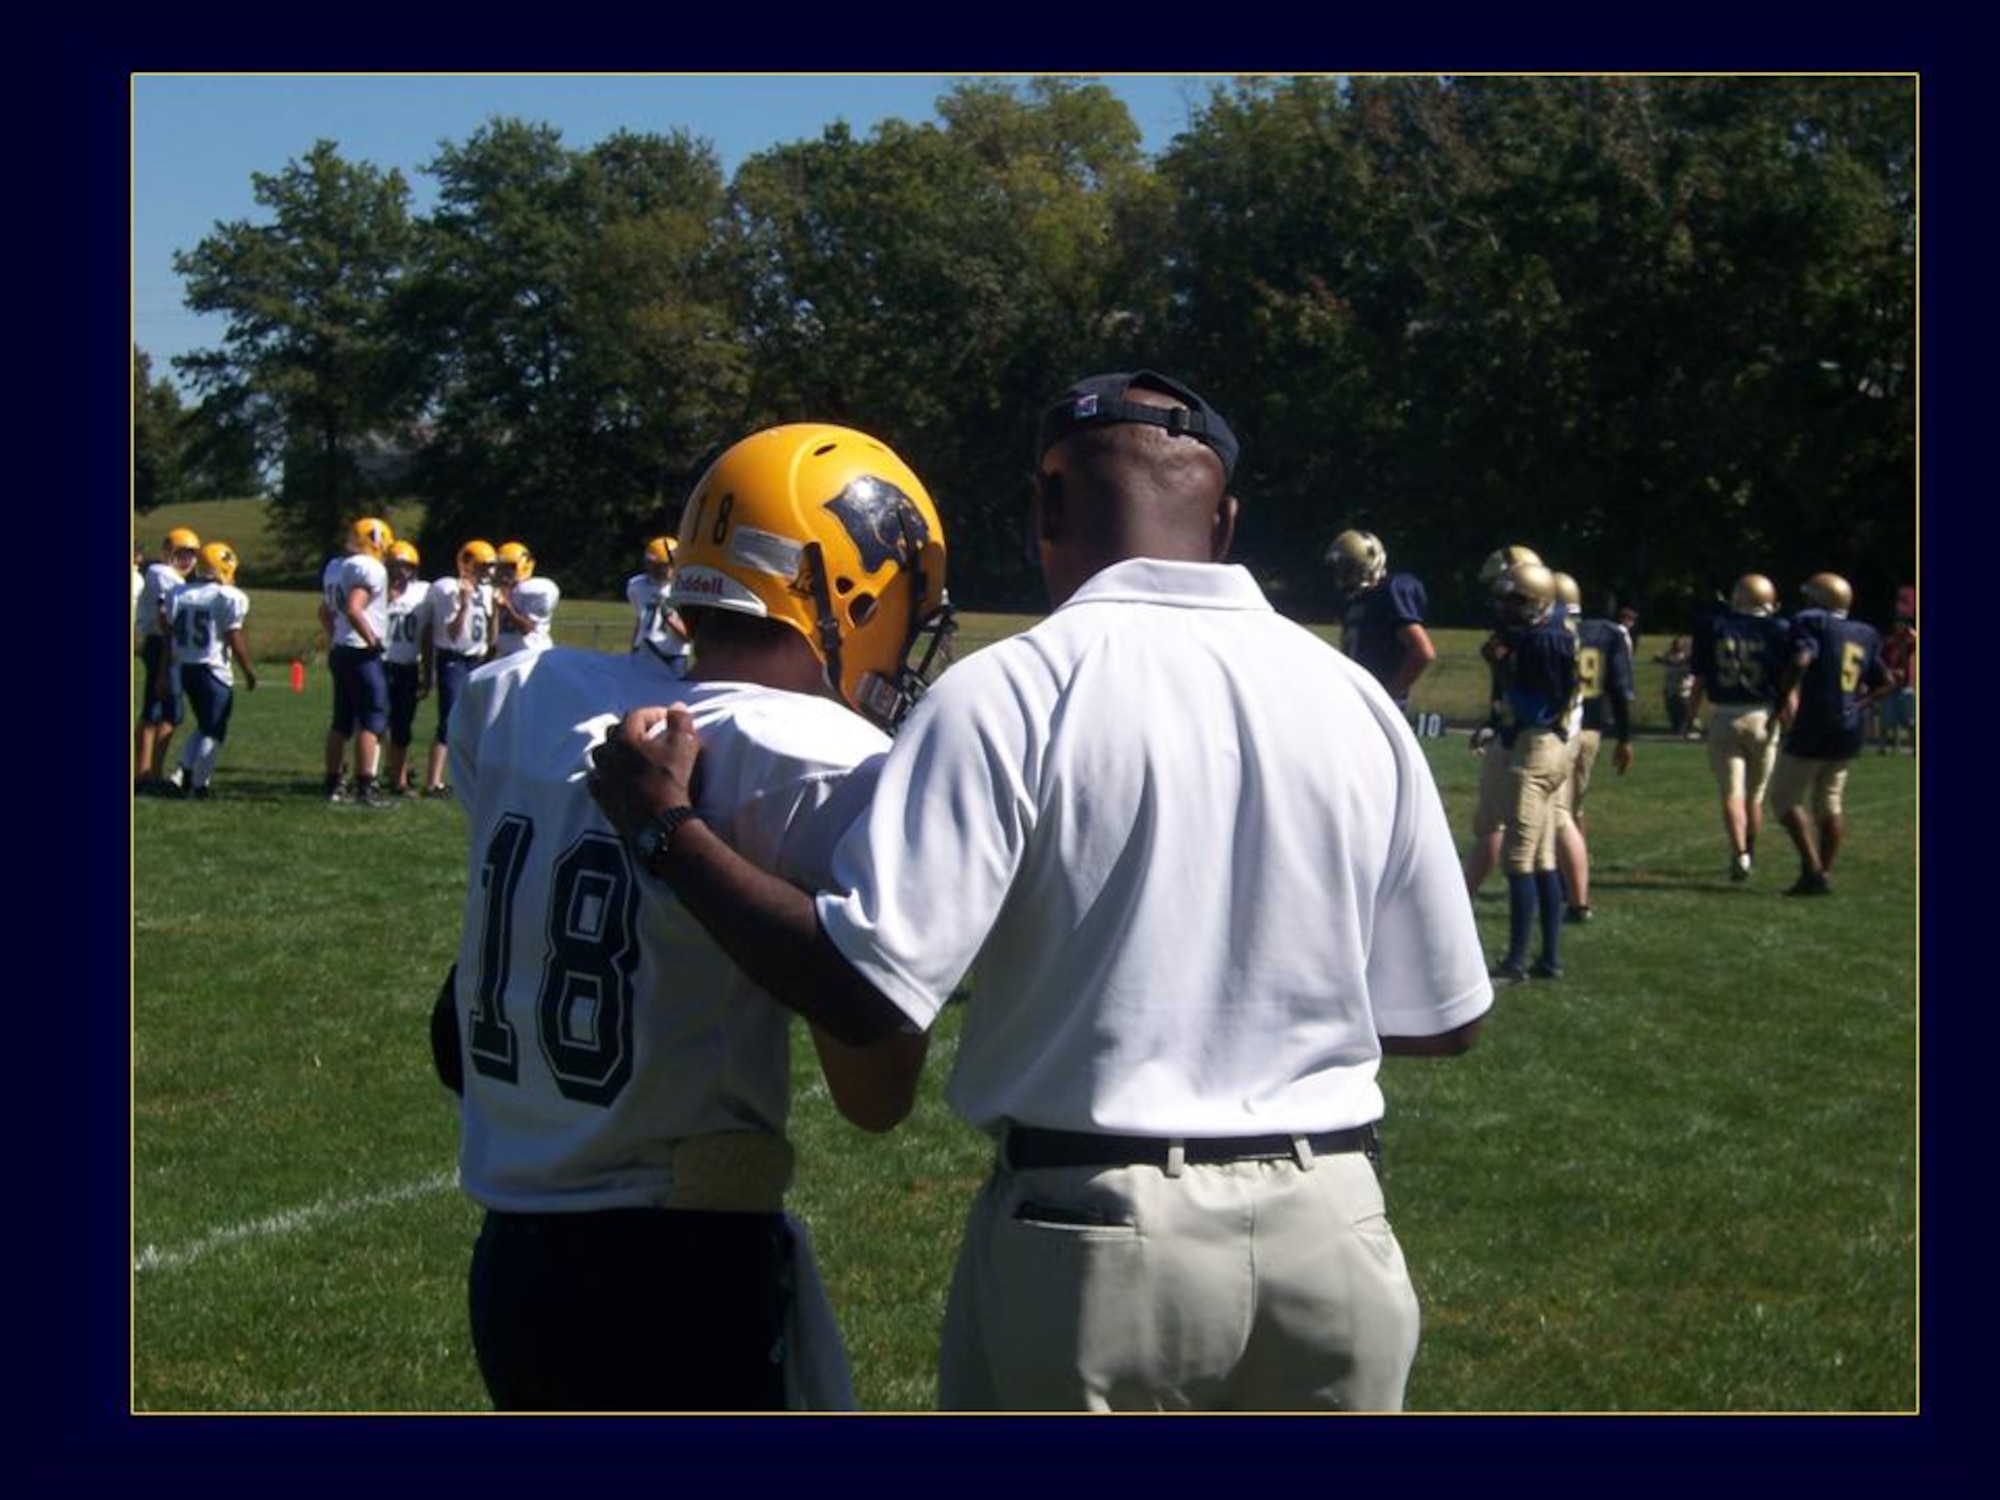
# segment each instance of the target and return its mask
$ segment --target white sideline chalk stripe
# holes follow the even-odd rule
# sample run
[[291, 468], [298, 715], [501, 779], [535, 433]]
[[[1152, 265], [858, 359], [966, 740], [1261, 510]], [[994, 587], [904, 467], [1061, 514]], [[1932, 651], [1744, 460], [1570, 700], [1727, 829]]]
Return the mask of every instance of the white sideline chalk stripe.
[[247, 1241], [293, 1235], [366, 1212], [430, 1196], [457, 1187], [456, 1170], [442, 1172], [372, 1194], [342, 1199], [328, 1199], [219, 1230], [176, 1249], [163, 1250], [151, 1243], [141, 1248], [134, 1258], [134, 1274], [186, 1268], [213, 1253]]

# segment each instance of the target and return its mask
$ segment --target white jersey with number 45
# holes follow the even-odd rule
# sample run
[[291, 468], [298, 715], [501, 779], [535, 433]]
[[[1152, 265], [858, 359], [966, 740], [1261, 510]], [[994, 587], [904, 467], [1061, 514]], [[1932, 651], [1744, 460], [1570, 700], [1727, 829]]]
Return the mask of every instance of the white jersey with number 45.
[[789, 1105], [788, 1015], [736, 968], [660, 881], [640, 870], [587, 792], [588, 755], [618, 718], [633, 708], [685, 701], [702, 735], [702, 817], [749, 859], [811, 889], [825, 883], [836, 841], [865, 805], [888, 738], [835, 701], [744, 684], [687, 684], [651, 652], [613, 655], [561, 649], [518, 654], [475, 671], [450, 719], [451, 776], [469, 825], [471, 864], [455, 992], [466, 1061], [460, 1175], [468, 1194], [489, 1208], [520, 1212], [579, 1211], [662, 1203], [671, 1188], [669, 1152], [675, 1138], [725, 1131], [783, 1132]]
[[172, 597], [171, 631], [176, 663], [181, 666], [204, 665], [221, 683], [233, 683], [232, 661], [227, 645], [227, 633], [242, 626], [250, 607], [246, 594], [233, 586], [211, 581], [184, 587]]

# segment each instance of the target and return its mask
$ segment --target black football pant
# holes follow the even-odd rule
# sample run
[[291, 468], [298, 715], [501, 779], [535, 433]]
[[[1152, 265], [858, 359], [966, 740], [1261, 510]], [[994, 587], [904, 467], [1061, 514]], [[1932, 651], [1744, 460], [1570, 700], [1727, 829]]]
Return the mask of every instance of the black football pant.
[[790, 1259], [789, 1235], [781, 1214], [622, 1209], [570, 1214], [487, 1214], [474, 1249], [469, 1278], [471, 1332], [481, 1373], [497, 1409], [569, 1411], [759, 1411], [784, 1409], [783, 1324]]

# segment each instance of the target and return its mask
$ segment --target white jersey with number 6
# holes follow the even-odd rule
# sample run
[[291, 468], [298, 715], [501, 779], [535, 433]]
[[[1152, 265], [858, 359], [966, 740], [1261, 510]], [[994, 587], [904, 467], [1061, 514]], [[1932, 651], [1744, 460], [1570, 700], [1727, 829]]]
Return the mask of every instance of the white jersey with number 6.
[[[479, 657], [485, 656], [489, 635], [494, 592], [490, 584], [470, 584], [456, 577], [438, 579], [430, 585], [428, 599], [435, 650]], [[469, 591], [471, 599], [454, 632], [451, 627], [461, 600]]]
[[614, 721], [633, 708], [685, 701], [702, 736], [702, 817], [746, 857], [810, 889], [826, 881], [835, 842], [865, 806], [887, 737], [835, 701], [748, 684], [687, 684], [650, 652], [615, 655], [561, 649], [520, 654], [475, 670], [450, 720], [451, 779], [469, 823], [471, 866], [455, 986], [466, 1061], [460, 1175], [468, 1194], [489, 1208], [521, 1212], [578, 1211], [661, 1204], [671, 1189], [670, 1148], [675, 1138], [724, 1131], [783, 1132], [790, 1099], [787, 1014], [740, 972], [660, 881], [641, 871], [587, 792], [588, 755]]

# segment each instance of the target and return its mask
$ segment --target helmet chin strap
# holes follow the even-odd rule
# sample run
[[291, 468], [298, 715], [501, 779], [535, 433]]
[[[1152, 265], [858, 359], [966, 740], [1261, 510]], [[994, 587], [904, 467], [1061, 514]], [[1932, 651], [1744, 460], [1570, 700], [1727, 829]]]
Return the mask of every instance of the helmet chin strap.
[[842, 695], [842, 666], [841, 631], [830, 593], [823, 549], [819, 542], [806, 543], [804, 550], [806, 570], [810, 578], [815, 611], [815, 630], [828, 681], [838, 697]]

